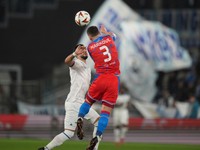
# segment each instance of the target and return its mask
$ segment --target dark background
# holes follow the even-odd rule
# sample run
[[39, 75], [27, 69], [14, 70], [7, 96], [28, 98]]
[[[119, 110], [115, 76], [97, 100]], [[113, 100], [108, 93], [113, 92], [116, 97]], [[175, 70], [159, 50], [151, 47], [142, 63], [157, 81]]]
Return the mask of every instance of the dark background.
[[[62, 64], [66, 56], [71, 53], [74, 46], [78, 41], [85, 27], [80, 27], [76, 25], [74, 21], [74, 17], [77, 11], [81, 10], [85, 10], [89, 12], [92, 17], [101, 4], [105, 1], [101, 0], [59, 0], [59, 4], [57, 8], [51, 9], [33, 9], [33, 13], [32, 17], [23, 18], [11, 17], [9, 18], [7, 27], [3, 28], [0, 28], [0, 64], [18, 64], [22, 66], [23, 74], [23, 80], [31, 80], [38, 79], [42, 78], [51, 73], [53, 67], [56, 65]], [[180, 0], [176, 1], [168, 0], [167, 1], [163, 1], [162, 6], [163, 9], [176, 8], [176, 9], [183, 8], [199, 8], [199, 0], [194, 0], [192, 5], [189, 4], [189, 0]], [[135, 10], [140, 9], [154, 9], [156, 2], [155, 0], [125, 0], [126, 3]]]
[[28, 80], [37, 79], [42, 77], [51, 72], [53, 66], [59, 64], [63, 63], [65, 58], [72, 50], [74, 46], [78, 41], [85, 27], [80, 27], [76, 25], [74, 21], [74, 17], [76, 12], [82, 9], [86, 10], [92, 14], [96, 11], [98, 7], [103, 1], [98, 1], [88, 0], [87, 2], [74, 0], [76, 1], [61, 1], [57, 9], [35, 9], [33, 13], [34, 13], [32, 18], [10, 18], [7, 28], [0, 28], [0, 64], [18, 64], [22, 65], [23, 75], [23, 79]]

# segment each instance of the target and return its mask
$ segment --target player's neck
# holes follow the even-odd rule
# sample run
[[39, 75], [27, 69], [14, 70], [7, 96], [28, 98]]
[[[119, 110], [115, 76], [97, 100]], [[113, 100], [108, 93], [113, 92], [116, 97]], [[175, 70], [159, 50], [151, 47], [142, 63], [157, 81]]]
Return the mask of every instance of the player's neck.
[[86, 60], [85, 59], [81, 59], [81, 61], [84, 61], [82, 62], [86, 63]]
[[92, 41], [93, 41], [99, 37], [101, 35], [99, 34], [97, 35], [93, 37], [92, 36]]

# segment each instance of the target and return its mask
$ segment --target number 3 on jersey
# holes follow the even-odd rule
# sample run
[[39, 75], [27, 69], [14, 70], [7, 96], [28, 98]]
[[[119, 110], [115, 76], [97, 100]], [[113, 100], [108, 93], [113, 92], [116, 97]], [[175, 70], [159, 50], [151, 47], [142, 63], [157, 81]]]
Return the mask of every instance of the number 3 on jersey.
[[104, 45], [105, 46], [102, 46], [101, 45], [100, 50], [105, 50], [103, 53], [103, 55], [107, 55], [107, 58], [103, 60], [105, 61], [103, 62], [109, 62], [111, 59], [111, 55], [109, 51], [109, 48], [108, 47]]

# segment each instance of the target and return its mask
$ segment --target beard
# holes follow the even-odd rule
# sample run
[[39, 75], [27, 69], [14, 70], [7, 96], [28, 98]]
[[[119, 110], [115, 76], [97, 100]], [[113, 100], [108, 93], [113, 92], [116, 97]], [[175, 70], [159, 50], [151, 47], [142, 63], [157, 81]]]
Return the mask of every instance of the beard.
[[82, 59], [86, 60], [88, 57], [89, 56], [81, 56]]

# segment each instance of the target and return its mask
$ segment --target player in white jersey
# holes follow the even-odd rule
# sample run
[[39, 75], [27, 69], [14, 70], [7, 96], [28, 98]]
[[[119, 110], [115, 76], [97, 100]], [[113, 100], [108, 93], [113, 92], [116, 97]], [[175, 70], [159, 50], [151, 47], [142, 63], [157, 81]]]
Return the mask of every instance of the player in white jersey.
[[120, 92], [118, 96], [116, 104], [113, 111], [113, 117], [114, 135], [114, 139], [117, 145], [123, 144], [124, 142], [125, 136], [127, 132], [128, 128], [129, 114], [128, 108], [127, 108], [131, 97], [130, 96], [129, 94], [125, 93], [125, 88], [122, 84], [120, 87]]
[[[65, 112], [64, 127], [64, 131], [61, 133], [55, 136], [53, 140], [44, 147], [39, 148], [38, 150], [50, 150], [62, 144], [67, 140], [71, 139], [74, 135], [74, 133], [76, 129], [79, 109], [85, 98], [85, 95], [89, 87], [91, 78], [91, 69], [87, 66], [86, 61], [86, 60], [88, 56], [87, 51], [85, 46], [81, 44], [80, 44], [75, 47], [75, 52], [74, 52], [66, 57], [65, 62], [69, 67], [70, 71], [71, 84], [70, 91], [65, 101], [65, 108], [66, 114]], [[99, 116], [99, 115], [94, 109], [90, 109], [89, 113], [85, 116], [85, 119], [89, 119], [94, 126], [93, 137], [96, 133]], [[98, 148], [98, 143], [95, 148], [97, 150]], [[81, 139], [82, 135], [78, 138]]]

